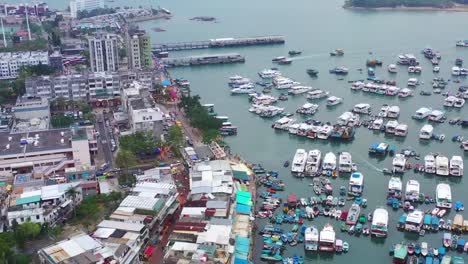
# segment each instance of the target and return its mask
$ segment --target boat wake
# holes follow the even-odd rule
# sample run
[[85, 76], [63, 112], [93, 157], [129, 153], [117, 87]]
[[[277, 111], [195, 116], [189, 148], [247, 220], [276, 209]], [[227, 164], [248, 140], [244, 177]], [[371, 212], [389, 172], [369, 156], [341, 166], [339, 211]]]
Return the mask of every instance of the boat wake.
[[381, 169], [377, 167], [368, 161], [368, 160], [361, 156], [356, 154], [353, 154], [353, 156], [357, 156], [358, 160], [359, 160], [365, 163], [371, 168], [379, 172], [383, 172], [383, 169]]

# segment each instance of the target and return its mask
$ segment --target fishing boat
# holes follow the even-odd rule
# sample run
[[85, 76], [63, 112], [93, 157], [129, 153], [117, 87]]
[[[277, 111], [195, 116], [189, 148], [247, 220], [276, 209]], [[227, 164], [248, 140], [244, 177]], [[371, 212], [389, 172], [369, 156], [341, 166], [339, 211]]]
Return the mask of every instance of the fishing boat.
[[330, 98], [329, 96], [326, 103], [327, 107], [329, 107], [334, 106], [342, 103], [343, 99], [339, 97], [334, 96], [330, 96]]
[[307, 158], [307, 152], [303, 149], [297, 149], [292, 163], [291, 170], [294, 173], [300, 173], [304, 172], [306, 162]]
[[437, 175], [444, 176], [448, 176], [449, 174], [449, 162], [448, 158], [442, 155], [438, 155], [435, 159], [436, 173]]
[[319, 99], [323, 98], [328, 97], [329, 93], [329, 92], [324, 91], [320, 90], [315, 90], [307, 92], [307, 99], [312, 100]]
[[441, 183], [437, 185], [436, 190], [436, 203], [437, 207], [442, 208], [451, 208], [452, 206], [452, 202], [451, 189], [449, 185], [444, 183]]
[[362, 173], [358, 172], [353, 172], [355, 173], [352, 173], [349, 181], [348, 192], [349, 195], [357, 197], [361, 196], [364, 188], [364, 177]]
[[452, 156], [452, 158], [450, 160], [450, 175], [455, 176], [462, 176], [463, 174], [463, 169], [464, 167], [463, 160], [461, 156]]
[[321, 154], [320, 150], [316, 149], [309, 151], [306, 163], [305, 171], [307, 175], [314, 176], [317, 174], [320, 168], [321, 162]]
[[307, 69], [306, 71], [308, 75], [311, 75], [309, 76], [314, 77], [318, 75], [319, 71], [315, 69]]
[[420, 185], [418, 181], [414, 180], [409, 180], [406, 185], [405, 196], [405, 200], [414, 202], [418, 200], [419, 199], [420, 191]]
[[353, 167], [352, 158], [351, 154], [348, 152], [341, 152], [339, 155], [339, 160], [338, 171], [341, 172], [351, 172]]
[[292, 56], [303, 54], [302, 53], [301, 51], [300, 51], [292, 50], [287, 53]]
[[344, 55], [344, 51], [341, 49], [337, 49], [334, 51], [330, 52], [330, 56], [342, 56]]
[[304, 236], [304, 247], [306, 251], [316, 251], [318, 250], [319, 236], [319, 232], [317, 228], [313, 226], [306, 228]]
[[335, 251], [335, 232], [332, 225], [330, 224], [328, 222], [320, 232], [319, 241], [319, 249], [320, 251], [331, 252]]
[[346, 220], [346, 224], [349, 225], [355, 225], [358, 221], [359, 216], [360, 212], [360, 206], [354, 203], [353, 203], [348, 211], [348, 214]]
[[406, 166], [406, 157], [402, 154], [396, 154], [394, 158], [393, 159], [392, 166], [393, 164], [393, 172], [396, 173], [404, 173]]
[[336, 162], [336, 156], [334, 153], [330, 152], [329, 152], [325, 154], [322, 164], [322, 169], [325, 171], [333, 171], [335, 170], [337, 165]]
[[401, 198], [402, 188], [402, 182], [400, 178], [396, 177], [391, 177], [388, 184], [388, 196], [390, 197]]

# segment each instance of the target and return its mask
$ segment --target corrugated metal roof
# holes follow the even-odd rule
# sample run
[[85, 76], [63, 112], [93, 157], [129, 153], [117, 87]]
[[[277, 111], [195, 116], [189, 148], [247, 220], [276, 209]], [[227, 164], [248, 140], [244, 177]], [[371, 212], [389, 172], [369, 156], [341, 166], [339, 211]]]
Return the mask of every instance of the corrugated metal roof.
[[145, 227], [143, 224], [129, 223], [122, 222], [109, 220], [104, 220], [100, 223], [99, 223], [98, 227], [103, 228], [114, 228], [120, 230], [124, 230], [128, 231], [139, 232]]
[[129, 195], [121, 202], [120, 207], [130, 207], [139, 209], [150, 210], [154, 210], [157, 203], [159, 199], [158, 198], [150, 197], [145, 197]]
[[31, 196], [27, 197], [19, 198], [16, 199], [16, 205], [21, 205], [31, 203], [39, 202], [41, 199], [41, 195], [34, 195], [36, 196]]

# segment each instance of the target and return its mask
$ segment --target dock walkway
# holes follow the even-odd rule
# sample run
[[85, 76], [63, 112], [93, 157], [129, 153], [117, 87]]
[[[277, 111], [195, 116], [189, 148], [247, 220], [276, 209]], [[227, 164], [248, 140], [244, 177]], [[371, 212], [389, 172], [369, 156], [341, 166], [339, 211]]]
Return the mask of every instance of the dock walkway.
[[242, 46], [264, 45], [275, 44], [284, 44], [285, 42], [284, 36], [256, 36], [258, 37], [235, 38], [228, 38], [212, 39], [204, 41], [183, 42], [173, 43], [157, 44], [153, 45], [152, 50], [154, 52], [181, 51], [180, 50], [202, 49], [213, 48], [233, 47]]
[[217, 64], [240, 63], [245, 62], [245, 57], [239, 54], [235, 53], [228, 54], [218, 54], [199, 56], [182, 57], [176, 58], [164, 58], [160, 61], [168, 67], [174, 67], [193, 66], [202, 65]]

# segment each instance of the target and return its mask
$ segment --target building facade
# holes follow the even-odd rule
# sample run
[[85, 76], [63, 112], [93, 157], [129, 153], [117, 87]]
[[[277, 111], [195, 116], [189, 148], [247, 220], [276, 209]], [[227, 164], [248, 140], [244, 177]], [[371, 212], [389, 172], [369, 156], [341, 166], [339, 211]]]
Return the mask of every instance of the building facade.
[[90, 58], [91, 70], [94, 72], [116, 72], [119, 68], [119, 59], [118, 52], [117, 35], [108, 33], [100, 33], [88, 39], [89, 46]]
[[22, 66], [30, 66], [42, 64], [49, 65], [49, 57], [47, 51], [37, 51], [35, 52], [6, 52], [0, 53], [0, 79], [12, 79], [17, 78], [19, 72]]
[[71, 15], [73, 18], [77, 18], [78, 12], [86, 10], [87, 11], [94, 10], [92, 9], [104, 8], [104, 0], [70, 0], [70, 9]]
[[129, 61], [129, 68], [133, 69], [150, 68], [152, 65], [152, 60], [151, 41], [150, 36], [143, 30], [134, 29], [129, 31], [129, 39], [127, 44], [127, 48]]

